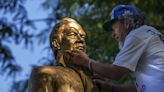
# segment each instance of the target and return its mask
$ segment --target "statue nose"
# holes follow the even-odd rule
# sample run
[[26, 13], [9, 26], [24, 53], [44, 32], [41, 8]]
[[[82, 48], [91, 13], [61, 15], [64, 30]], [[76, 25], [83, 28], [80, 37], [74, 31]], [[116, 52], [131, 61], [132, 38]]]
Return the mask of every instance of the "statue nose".
[[79, 41], [84, 41], [84, 38], [80, 35], [78, 35], [77, 38]]

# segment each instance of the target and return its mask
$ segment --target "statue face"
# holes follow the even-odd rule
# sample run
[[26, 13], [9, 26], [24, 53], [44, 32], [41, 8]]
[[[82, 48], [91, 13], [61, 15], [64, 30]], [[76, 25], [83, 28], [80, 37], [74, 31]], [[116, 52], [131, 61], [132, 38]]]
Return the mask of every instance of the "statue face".
[[86, 50], [85, 38], [86, 36], [85, 32], [83, 30], [80, 25], [75, 22], [72, 22], [68, 23], [65, 27], [64, 32], [63, 30], [63, 35], [61, 45], [61, 50], [72, 50], [70, 51], [75, 50], [80, 50], [85, 52]]
[[81, 26], [73, 19], [69, 18], [65, 18], [63, 19], [57, 24], [56, 25], [51, 33], [50, 37], [50, 41], [52, 43], [50, 44], [55, 56], [57, 63], [59, 63], [63, 65], [64, 66], [66, 66], [68, 63], [69, 65], [70, 57], [66, 52], [65, 54], [66, 50], [74, 51], [72, 50], [79, 50], [85, 52], [86, 52], [86, 45], [85, 40], [86, 34], [83, 30]]

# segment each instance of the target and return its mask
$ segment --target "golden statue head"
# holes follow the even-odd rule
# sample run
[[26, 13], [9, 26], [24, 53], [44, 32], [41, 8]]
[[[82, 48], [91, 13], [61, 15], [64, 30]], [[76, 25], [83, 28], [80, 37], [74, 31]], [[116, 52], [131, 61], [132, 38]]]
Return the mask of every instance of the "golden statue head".
[[[85, 39], [86, 35], [84, 31], [80, 25], [80, 24], [77, 23], [74, 19], [68, 18], [64, 18], [58, 23], [57, 23], [51, 33], [50, 38], [50, 45], [54, 53], [56, 59], [61, 56], [64, 55], [65, 51], [68, 50], [80, 50], [85, 52], [86, 50], [86, 46]], [[57, 64], [59, 62], [61, 62], [57, 60]]]

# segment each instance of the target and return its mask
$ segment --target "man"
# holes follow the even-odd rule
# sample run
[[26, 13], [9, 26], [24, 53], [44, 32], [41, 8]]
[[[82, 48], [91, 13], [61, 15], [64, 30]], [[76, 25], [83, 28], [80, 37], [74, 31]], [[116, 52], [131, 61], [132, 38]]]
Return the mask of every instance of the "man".
[[50, 44], [52, 49], [55, 56], [57, 65], [55, 66], [46, 66], [34, 68], [31, 75], [29, 82], [29, 92], [92, 92], [94, 87], [91, 78], [91, 74], [87, 68], [69, 64], [70, 60], [70, 57], [66, 54], [65, 53], [68, 49], [68, 51], [77, 50], [83, 52], [87, 51], [86, 50], [86, 48], [85, 39], [86, 35], [82, 28], [74, 19], [68, 18], [64, 18], [58, 23], [56, 25], [51, 33], [50, 38]]
[[104, 91], [109, 92], [163, 92], [164, 90], [164, 37], [159, 31], [152, 27], [147, 25], [146, 24], [145, 18], [139, 9], [133, 6], [129, 5], [116, 5], [118, 6], [114, 7], [111, 13], [111, 17], [109, 21], [104, 24], [103, 26], [106, 31], [112, 31], [112, 36], [116, 39], [120, 46], [120, 51], [117, 55], [113, 64], [105, 64], [99, 63], [92, 59], [87, 56], [88, 55], [83, 52], [77, 51], [69, 52], [68, 50], [68, 54], [72, 56], [73, 64], [81, 65], [87, 67], [91, 70], [102, 76], [110, 79], [117, 80], [121, 78], [122, 76], [130, 71], [134, 80], [135, 84], [135, 86], [116, 86], [110, 85], [102, 81], [96, 79], [95, 81], [99, 83]]

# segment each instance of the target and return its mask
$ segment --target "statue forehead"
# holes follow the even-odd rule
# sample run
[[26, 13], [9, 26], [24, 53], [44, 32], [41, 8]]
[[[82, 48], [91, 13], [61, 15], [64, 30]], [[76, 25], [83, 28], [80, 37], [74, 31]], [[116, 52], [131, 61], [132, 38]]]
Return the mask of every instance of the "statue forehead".
[[86, 34], [80, 24], [77, 24], [79, 23], [74, 20], [70, 18], [63, 18], [65, 19], [61, 20], [58, 26], [58, 28], [56, 28], [56, 33], [55, 31], [56, 35], [59, 35], [66, 31], [69, 32], [75, 32], [82, 35], [86, 35]]
[[[87, 35], [86, 34], [82, 28], [78, 23], [74, 22], [70, 22], [66, 25], [66, 29], [69, 31], [73, 32], [71, 31], [73, 31], [83, 35]], [[67, 28], [68, 28], [69, 29], [67, 29]]]

